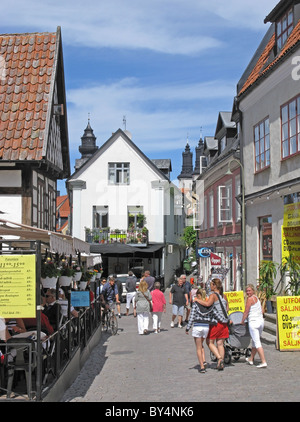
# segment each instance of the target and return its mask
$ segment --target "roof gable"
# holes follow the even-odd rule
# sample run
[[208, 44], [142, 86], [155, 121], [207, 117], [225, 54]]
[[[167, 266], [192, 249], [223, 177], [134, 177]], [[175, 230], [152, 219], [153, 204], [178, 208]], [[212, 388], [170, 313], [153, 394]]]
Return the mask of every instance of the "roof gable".
[[[68, 180], [72, 179], [76, 179], [92, 164], [112, 146], [114, 142], [115, 142], [121, 137], [127, 143], [129, 147], [133, 149], [152, 170], [161, 178], [168, 180], [168, 177], [143, 153], [136, 145], [126, 134], [125, 132], [120, 129], [118, 129], [93, 155], [90, 159], [85, 162], [79, 169], [72, 174]], [[125, 162], [127, 157], [124, 157]]]
[[[58, 66], [62, 67], [61, 63], [62, 59], [60, 29], [59, 27], [56, 33], [40, 33], [8, 34], [0, 35], [0, 93], [0, 160], [43, 160], [47, 152], [48, 133], [50, 126], [50, 119], [53, 115], [52, 107], [54, 103], [54, 82], [57, 75]], [[69, 174], [67, 126], [65, 117], [60, 120], [66, 144], [63, 148], [65, 172]], [[63, 91], [63, 97], [65, 96], [64, 89], [64, 81], [59, 80], [58, 89]], [[58, 104], [65, 104], [65, 98]]]
[[266, 44], [265, 47], [260, 55], [253, 65], [252, 71], [250, 73], [248, 77], [239, 91], [238, 94], [240, 96], [244, 94], [256, 83], [260, 82], [263, 77], [265, 76], [278, 64], [291, 52], [300, 44], [300, 19], [291, 33], [284, 46], [280, 52], [276, 57], [273, 57], [275, 44], [275, 25], [273, 25], [273, 31], [272, 35]]

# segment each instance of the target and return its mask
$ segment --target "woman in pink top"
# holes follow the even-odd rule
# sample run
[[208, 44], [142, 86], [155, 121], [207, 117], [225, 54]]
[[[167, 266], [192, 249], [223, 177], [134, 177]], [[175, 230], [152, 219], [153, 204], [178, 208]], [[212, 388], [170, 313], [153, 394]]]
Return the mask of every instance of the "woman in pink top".
[[154, 285], [154, 289], [151, 293], [152, 297], [153, 309], [152, 313], [154, 334], [155, 333], [159, 333], [160, 332], [161, 322], [162, 313], [167, 311], [166, 310], [166, 302], [165, 297], [162, 291], [160, 291], [160, 283], [155, 281]]

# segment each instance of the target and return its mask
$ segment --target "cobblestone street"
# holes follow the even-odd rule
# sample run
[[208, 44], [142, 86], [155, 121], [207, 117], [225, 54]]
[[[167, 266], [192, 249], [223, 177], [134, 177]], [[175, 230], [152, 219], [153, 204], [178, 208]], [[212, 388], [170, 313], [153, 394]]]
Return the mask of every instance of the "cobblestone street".
[[[171, 305], [167, 303], [167, 312], [163, 316], [161, 333], [155, 334], [151, 329], [153, 324], [150, 324], [150, 335], [137, 335], [137, 320], [133, 316], [131, 311], [128, 317], [124, 316], [119, 320], [119, 330], [117, 335], [113, 336], [103, 333], [101, 341], [93, 351], [74, 383], [65, 393], [62, 402], [162, 402], [173, 403], [180, 402], [243, 401], [272, 402], [281, 401], [286, 402], [299, 401], [300, 354], [296, 352], [278, 352], [273, 345], [263, 345], [268, 363], [268, 369], [259, 369], [254, 366], [250, 367], [242, 356], [238, 361], [232, 360], [231, 364], [225, 367], [224, 371], [216, 371], [216, 364], [210, 361], [209, 353], [206, 345], [206, 359], [209, 363], [209, 367], [204, 375], [199, 373], [194, 343], [191, 333], [186, 336], [184, 328], [178, 328], [176, 322], [174, 328], [170, 328], [171, 312]], [[122, 303], [122, 313], [126, 306]], [[168, 290], [165, 297], [168, 298]]]

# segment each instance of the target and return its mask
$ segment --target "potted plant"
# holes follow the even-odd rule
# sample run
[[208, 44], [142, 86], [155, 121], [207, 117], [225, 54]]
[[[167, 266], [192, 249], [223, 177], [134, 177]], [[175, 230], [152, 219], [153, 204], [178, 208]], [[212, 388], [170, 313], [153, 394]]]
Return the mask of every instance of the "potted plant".
[[57, 280], [60, 274], [60, 272], [56, 265], [54, 261], [53, 261], [49, 258], [47, 258], [45, 262], [44, 260], [41, 265], [41, 282], [43, 287], [46, 288], [56, 288]]
[[78, 282], [81, 279], [83, 270], [82, 271], [82, 267], [79, 265], [74, 265], [73, 268], [74, 272], [73, 276], [74, 280]]
[[258, 290], [260, 293], [260, 298], [262, 301], [263, 307], [267, 307], [267, 313], [272, 313], [273, 311], [272, 304], [270, 298], [275, 294], [274, 287], [274, 281], [276, 277], [277, 273], [278, 264], [272, 261], [261, 261], [259, 267], [259, 283]]
[[286, 278], [288, 282], [284, 292], [285, 294], [289, 293], [293, 296], [299, 296], [300, 294], [300, 264], [295, 260], [293, 256], [288, 256], [287, 258], [283, 258], [280, 267], [281, 279], [282, 281], [285, 277]]
[[73, 275], [74, 275], [75, 271], [74, 269], [69, 267], [68, 264], [64, 263], [61, 269], [60, 273], [59, 282], [60, 286], [68, 286], [71, 284]]

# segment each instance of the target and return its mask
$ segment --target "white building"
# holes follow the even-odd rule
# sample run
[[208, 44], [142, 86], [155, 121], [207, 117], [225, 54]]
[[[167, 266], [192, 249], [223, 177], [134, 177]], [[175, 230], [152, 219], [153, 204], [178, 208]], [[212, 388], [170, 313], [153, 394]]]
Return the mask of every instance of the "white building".
[[[164, 274], [166, 286], [170, 283], [174, 272], [174, 268], [180, 264], [184, 254], [184, 249], [179, 246], [179, 239], [182, 233], [184, 220], [181, 214], [181, 192], [169, 181], [170, 161], [164, 160], [169, 166], [165, 171], [158, 168], [158, 160], [152, 161], [146, 157], [138, 147], [134, 144], [128, 131], [119, 130], [99, 148], [95, 147], [95, 138], [89, 123], [82, 138], [85, 148], [81, 145], [82, 158], [78, 161], [80, 166], [67, 181], [67, 187], [70, 195], [72, 236], [91, 242], [91, 251], [102, 254], [104, 265], [104, 273], [127, 273], [130, 268], [138, 267], [142, 270], [148, 269], [156, 275]], [[86, 237], [87, 233], [93, 233], [93, 238]], [[143, 238], [139, 244], [139, 234], [143, 234]]]

